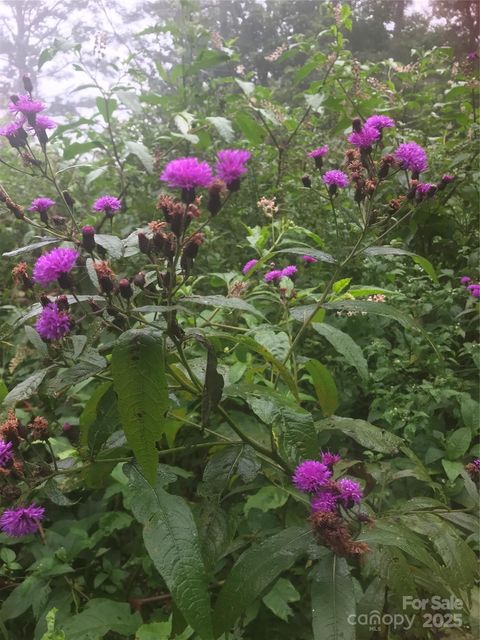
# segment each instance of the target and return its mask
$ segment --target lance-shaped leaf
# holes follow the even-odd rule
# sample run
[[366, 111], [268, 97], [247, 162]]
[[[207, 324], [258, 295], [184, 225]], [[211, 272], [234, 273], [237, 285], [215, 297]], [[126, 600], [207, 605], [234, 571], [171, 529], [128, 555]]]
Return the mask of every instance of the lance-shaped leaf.
[[261, 596], [266, 589], [281, 573], [287, 569], [302, 555], [306, 552], [312, 539], [310, 529], [305, 527], [291, 527], [281, 532], [268, 538], [259, 545], [251, 547], [241, 555], [231, 570], [215, 604], [214, 613], [215, 637], [219, 637], [223, 633], [231, 628], [242, 613], [257, 597]]
[[323, 251], [305, 246], [298, 246], [279, 250], [277, 253], [289, 253], [295, 255], [308, 255], [315, 258], [320, 261], [334, 264], [336, 261], [334, 257], [327, 253]]
[[372, 246], [374, 247], [369, 247], [364, 250], [364, 254], [368, 256], [376, 256], [380, 255], [387, 256], [407, 256], [412, 258], [414, 262], [420, 266], [434, 282], [438, 282], [438, 278], [432, 264], [425, 258], [407, 250], [391, 246]]
[[169, 494], [162, 487], [166, 480], [160, 475], [155, 488], [149, 485], [136, 467], [132, 465], [126, 465], [125, 470], [130, 479], [130, 483], [133, 493], [132, 508], [135, 518], [144, 525], [143, 534], [144, 542], [149, 555], [171, 593], [175, 603], [190, 626], [196, 631], [202, 640], [212, 640], [213, 636], [208, 581], [202, 557], [198, 533], [192, 513], [186, 502], [181, 497]]
[[312, 327], [321, 335], [327, 339], [330, 343], [345, 359], [348, 363], [356, 369], [360, 376], [365, 380], [368, 376], [368, 368], [366, 360], [361, 349], [349, 335], [331, 325], [324, 323], [312, 323]]
[[350, 574], [346, 559], [330, 554], [319, 562], [311, 587], [313, 634], [315, 640], [355, 640], [355, 626], [352, 622], [351, 616], [355, 614], [355, 598], [353, 580]]
[[118, 397], [118, 409], [122, 425], [128, 442], [132, 449], [148, 480], [153, 484], [155, 478], [158, 461], [156, 443], [163, 433], [166, 420], [165, 416], [168, 406], [168, 393], [165, 372], [164, 349], [163, 339], [160, 333], [147, 330], [129, 330], [120, 337], [113, 350], [111, 363], [114, 389]]

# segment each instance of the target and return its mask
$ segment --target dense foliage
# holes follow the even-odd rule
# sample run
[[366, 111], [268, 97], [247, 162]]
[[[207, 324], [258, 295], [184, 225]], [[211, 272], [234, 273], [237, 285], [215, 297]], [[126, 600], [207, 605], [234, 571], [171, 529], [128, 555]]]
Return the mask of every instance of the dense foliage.
[[[183, 21], [147, 27], [138, 38], [165, 37], [175, 55], [150, 77], [131, 54], [109, 88], [83, 58], [81, 44], [67, 47], [74, 68], [89, 75], [97, 110], [58, 124], [50, 119], [28, 75], [21, 92], [12, 96], [4, 126], [0, 178], [2, 274], [2, 414], [0, 428], [0, 590], [0, 632], [13, 640], [182, 639], [274, 639], [433, 638], [452, 631], [459, 638], [475, 637], [479, 629], [480, 594], [475, 584], [479, 461], [478, 346], [478, 147], [476, 53], [458, 58], [449, 46], [414, 51], [408, 65], [389, 59], [360, 63], [350, 53], [351, 7], [322, 6], [324, 29], [314, 36], [295, 34], [289, 44], [267, 53], [265, 74], [247, 69], [234, 40], [211, 33], [188, 3], [182, 3]], [[40, 55], [39, 66], [48, 65], [60, 49], [52, 45]]]

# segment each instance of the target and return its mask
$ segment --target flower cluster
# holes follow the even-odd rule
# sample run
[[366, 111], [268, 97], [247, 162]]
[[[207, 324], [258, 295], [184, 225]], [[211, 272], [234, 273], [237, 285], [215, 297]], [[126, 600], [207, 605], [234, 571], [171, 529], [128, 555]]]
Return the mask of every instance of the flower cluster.
[[472, 297], [476, 298], [476, 299], [480, 298], [480, 283], [474, 283], [469, 276], [462, 276], [460, 279], [460, 283], [468, 290]]
[[13, 537], [20, 537], [32, 534], [36, 532], [40, 521], [44, 518], [45, 509], [34, 504], [27, 507], [19, 507], [12, 509], [5, 509], [0, 518], [0, 530], [8, 536]]
[[39, 257], [33, 269], [33, 280], [44, 287], [55, 281], [59, 280], [73, 269], [79, 256], [78, 252], [75, 249], [59, 247], [52, 250]]
[[407, 142], [399, 145], [394, 154], [396, 160], [402, 169], [409, 170], [412, 172], [412, 178], [417, 180], [420, 173], [425, 172], [428, 168], [428, 162], [426, 154], [423, 148], [415, 142]]
[[[298, 465], [292, 477], [293, 484], [298, 490], [311, 495], [311, 514], [310, 518], [316, 535], [321, 542], [330, 548], [337, 554], [343, 556], [365, 553], [368, 549], [367, 545], [354, 541], [348, 528], [346, 518], [351, 510], [362, 501], [363, 493], [359, 483], [349, 478], [332, 479], [334, 467], [341, 459], [339, 455], [327, 452], [322, 454], [321, 460], [307, 460]], [[361, 521], [370, 520], [366, 514], [359, 513], [357, 518]]]
[[57, 302], [49, 302], [42, 310], [36, 321], [35, 328], [39, 335], [46, 341], [54, 341], [59, 340], [68, 334], [71, 330], [72, 320], [68, 312]]
[[268, 272], [264, 275], [264, 281], [268, 283], [278, 281], [282, 278], [289, 278], [293, 280], [298, 270], [295, 265], [288, 265], [282, 269], [275, 269]]

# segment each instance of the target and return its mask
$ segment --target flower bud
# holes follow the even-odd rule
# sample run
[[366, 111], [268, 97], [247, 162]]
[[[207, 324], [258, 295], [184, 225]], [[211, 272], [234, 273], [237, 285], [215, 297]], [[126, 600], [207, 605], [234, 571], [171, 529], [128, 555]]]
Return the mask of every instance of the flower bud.
[[184, 204], [188, 205], [194, 202], [195, 200], [195, 188], [183, 188], [181, 192], [181, 199]]
[[24, 74], [22, 78], [24, 89], [30, 94], [32, 93], [33, 89], [33, 85], [31, 79], [28, 75]]
[[216, 216], [219, 212], [222, 206], [221, 195], [225, 191], [226, 187], [223, 181], [219, 180], [215, 180], [210, 186], [208, 192], [209, 195], [207, 203], [207, 209], [212, 216]]
[[131, 298], [133, 294], [133, 290], [130, 283], [128, 279], [124, 278], [119, 281], [119, 290], [120, 294], [123, 298], [127, 300]]
[[82, 228], [82, 246], [86, 251], [92, 252], [95, 248], [95, 238], [94, 238], [96, 230], [94, 226], [89, 225]]
[[150, 249], [150, 243], [148, 238], [145, 233], [139, 233], [137, 237], [138, 237], [138, 243], [140, 252], [145, 253], [143, 254], [148, 254]]
[[145, 287], [146, 282], [145, 275], [143, 272], [139, 272], [134, 276], [133, 280], [133, 284], [141, 289]]
[[312, 184], [311, 179], [309, 175], [306, 174], [302, 176], [301, 180], [303, 184], [303, 186], [307, 188], [311, 188]]
[[60, 311], [68, 311], [69, 307], [69, 304], [68, 299], [66, 295], [61, 295], [57, 297], [56, 302], [57, 306]]
[[40, 303], [42, 306], [44, 308], [51, 304], [52, 301], [49, 299], [47, 295], [43, 294], [40, 297]]
[[352, 119], [352, 130], [357, 133], [360, 133], [362, 130], [362, 122], [361, 118], [357, 117], [356, 117]]

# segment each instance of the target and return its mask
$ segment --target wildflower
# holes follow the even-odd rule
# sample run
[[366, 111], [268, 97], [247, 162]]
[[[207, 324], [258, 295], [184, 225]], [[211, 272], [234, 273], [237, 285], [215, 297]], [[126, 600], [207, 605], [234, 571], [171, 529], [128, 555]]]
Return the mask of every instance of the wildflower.
[[114, 286], [114, 278], [115, 274], [106, 261], [93, 261], [93, 267], [96, 273], [99, 282], [100, 288], [102, 292], [108, 294], [112, 293]]
[[258, 262], [258, 260], [254, 259], [252, 259], [247, 262], [247, 264], [246, 262], [242, 269], [242, 272], [245, 276]]
[[19, 148], [25, 146], [27, 142], [27, 132], [24, 130], [22, 122], [11, 122], [7, 124], [0, 128], [0, 135], [6, 137], [10, 144], [14, 148]]
[[221, 196], [226, 192], [226, 185], [223, 181], [219, 179], [215, 179], [209, 186], [208, 193], [207, 208], [211, 215], [214, 216], [218, 214], [221, 209], [222, 205], [222, 200]]
[[467, 54], [467, 59], [472, 62], [478, 59], [479, 57], [478, 53], [476, 51], [472, 51]]
[[433, 197], [433, 196], [437, 190], [437, 186], [431, 183], [425, 183], [419, 182], [416, 186], [416, 190], [415, 192], [418, 199], [421, 200], [428, 198]]
[[308, 255], [305, 255], [301, 256], [301, 258], [305, 263], [309, 264], [313, 264], [318, 262], [318, 260], [312, 256]]
[[308, 153], [308, 156], [314, 159], [316, 168], [321, 169], [323, 162], [323, 157], [328, 153], [329, 149], [328, 145], [324, 145], [317, 148]]
[[21, 113], [27, 120], [30, 125], [34, 127], [35, 126], [37, 114], [44, 110], [45, 106], [42, 102], [34, 100], [29, 95], [22, 95], [18, 96], [16, 95], [11, 97], [11, 102], [8, 109], [14, 113]]
[[311, 506], [312, 512], [320, 511], [327, 512], [333, 512], [337, 509], [338, 497], [334, 492], [327, 490], [318, 494], [313, 498], [311, 502]]
[[330, 170], [325, 173], [322, 177], [323, 182], [327, 185], [329, 190], [329, 194], [332, 196], [336, 194], [338, 188], [346, 188], [349, 182], [348, 177], [345, 173], [339, 170]]
[[312, 182], [310, 177], [308, 174], [304, 174], [301, 179], [303, 186], [307, 188], [311, 188], [312, 184]]
[[0, 436], [2, 440], [7, 442], [11, 442], [14, 447], [18, 445], [20, 441], [23, 436], [22, 427], [20, 423], [13, 410], [8, 410], [6, 419], [0, 426]]
[[6, 441], [0, 438], [0, 467], [4, 468], [10, 463], [13, 457], [13, 446], [12, 442]]
[[380, 132], [378, 128], [371, 126], [364, 126], [359, 132], [355, 131], [350, 134], [347, 138], [350, 143], [355, 146], [366, 150], [370, 149], [375, 142], [379, 140], [380, 136]]
[[124, 278], [119, 281], [119, 292], [122, 297], [127, 300], [132, 297], [133, 293], [133, 290], [129, 281], [127, 278]]
[[13, 537], [19, 537], [35, 533], [38, 528], [39, 521], [43, 519], [45, 510], [43, 507], [39, 507], [33, 504], [27, 507], [18, 507], [14, 509], [6, 509], [0, 517], [0, 530], [7, 535]]
[[381, 303], [385, 302], [386, 298], [384, 294], [375, 294], [367, 297], [367, 301], [377, 303]]
[[98, 212], [102, 212], [109, 218], [113, 217], [114, 214], [121, 209], [121, 202], [118, 198], [109, 195], [105, 195], [97, 199], [92, 206], [92, 210]]
[[327, 451], [327, 452], [323, 453], [321, 457], [321, 462], [325, 465], [330, 468], [335, 464], [341, 460], [341, 456]]
[[318, 461], [307, 460], [297, 466], [293, 475], [293, 484], [301, 491], [307, 493], [316, 493], [326, 484], [331, 476], [331, 472], [326, 465]]
[[468, 290], [472, 296], [476, 298], [480, 298], [480, 283], [475, 283], [477, 284], [472, 284], [467, 287]]
[[38, 115], [36, 118], [35, 129], [43, 129], [43, 130], [56, 128], [57, 124], [56, 122], [49, 117], [44, 115]]
[[94, 250], [95, 246], [95, 238], [94, 238], [96, 231], [95, 226], [87, 225], [81, 228], [82, 236], [82, 247], [86, 250], [90, 252]]
[[448, 174], [444, 174], [441, 179], [436, 186], [438, 190], [442, 190], [446, 188], [446, 186], [455, 180], [455, 176]]
[[55, 205], [55, 201], [49, 198], [40, 197], [33, 200], [30, 205], [29, 211], [36, 212], [40, 214], [40, 218], [44, 223], [48, 223], [48, 209]]
[[278, 47], [271, 53], [265, 56], [264, 57], [265, 60], [269, 62], [274, 62], [280, 58], [283, 53], [287, 48], [288, 47], [284, 44], [283, 44]]
[[15, 284], [18, 285], [23, 284], [24, 287], [28, 289], [33, 288], [33, 282], [28, 272], [28, 265], [24, 262], [19, 262], [12, 270], [12, 276]]
[[44, 340], [53, 341], [61, 339], [71, 331], [71, 319], [69, 313], [61, 310], [56, 302], [51, 302], [44, 307], [37, 320], [35, 325], [35, 329]]
[[33, 420], [28, 426], [31, 432], [32, 436], [34, 440], [48, 440], [48, 427], [49, 425], [48, 420], [41, 416], [36, 416]]
[[467, 276], [462, 276], [460, 279], [460, 283], [465, 286], [472, 282], [471, 278]]
[[271, 270], [264, 275], [264, 281], [268, 283], [273, 281], [278, 280], [282, 277], [282, 271], [280, 270]]
[[394, 120], [387, 116], [383, 115], [373, 115], [368, 118], [365, 122], [365, 127], [372, 127], [380, 131], [381, 131], [385, 128], [392, 128], [396, 126]]
[[418, 175], [428, 169], [428, 162], [426, 154], [423, 148], [415, 142], [407, 142], [399, 145], [395, 152], [395, 158], [402, 168], [411, 171], [413, 179], [418, 179]]
[[358, 483], [348, 478], [342, 478], [337, 482], [337, 486], [339, 490], [339, 500], [343, 503], [346, 508], [351, 508], [353, 504], [357, 504], [360, 502], [363, 495], [362, 489]]
[[475, 458], [472, 462], [467, 464], [465, 468], [468, 473], [473, 480], [477, 480], [480, 476], [480, 458]]
[[267, 197], [262, 197], [257, 203], [258, 207], [263, 210], [264, 215], [268, 218], [273, 218], [278, 212], [278, 207], [276, 204], [276, 198], [274, 197], [270, 199], [266, 198]]
[[212, 171], [210, 167], [206, 162], [200, 161], [195, 157], [183, 157], [171, 161], [167, 164], [163, 172], [160, 177], [160, 180], [166, 182], [170, 188], [179, 188], [189, 190], [199, 187], [208, 187], [212, 181]]
[[281, 277], [287, 277], [291, 279], [293, 279], [297, 272], [298, 271], [296, 266], [294, 265], [289, 265], [282, 269], [281, 273]]
[[222, 180], [230, 191], [235, 191], [239, 189], [241, 176], [248, 172], [245, 163], [250, 159], [251, 155], [249, 151], [234, 149], [236, 150], [226, 149], [218, 152], [217, 155], [218, 160], [215, 166], [215, 168], [218, 178]]
[[336, 513], [328, 511], [315, 510], [310, 517], [314, 532], [322, 544], [329, 548], [337, 555], [343, 557], [351, 555], [362, 555], [369, 550], [368, 544], [353, 540], [352, 536], [344, 520]]
[[78, 252], [73, 249], [60, 247], [46, 253], [39, 257], [34, 267], [33, 274], [34, 281], [40, 285], [45, 286], [54, 281], [60, 279], [72, 270], [79, 256]]

